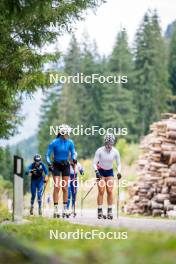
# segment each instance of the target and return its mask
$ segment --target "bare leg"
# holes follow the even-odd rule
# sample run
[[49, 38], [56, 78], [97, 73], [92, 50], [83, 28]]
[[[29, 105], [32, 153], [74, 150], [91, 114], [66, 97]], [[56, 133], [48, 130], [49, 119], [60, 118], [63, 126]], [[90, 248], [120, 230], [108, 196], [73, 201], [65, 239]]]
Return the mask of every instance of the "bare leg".
[[57, 204], [59, 200], [59, 196], [60, 186], [60, 176], [55, 176], [53, 177], [54, 181], [54, 187], [53, 198], [54, 204]]
[[106, 184], [107, 198], [107, 202], [108, 206], [112, 206], [113, 202], [113, 191], [114, 181], [113, 177], [106, 177], [105, 182], [106, 180]]
[[105, 190], [105, 186], [106, 184], [104, 178], [104, 176], [100, 181], [99, 180], [97, 184], [98, 188], [98, 193], [97, 202], [98, 206], [104, 205], [103, 204], [103, 199]]
[[69, 177], [67, 176], [62, 176], [62, 184], [63, 198], [63, 203], [67, 203], [68, 201], [68, 183]]

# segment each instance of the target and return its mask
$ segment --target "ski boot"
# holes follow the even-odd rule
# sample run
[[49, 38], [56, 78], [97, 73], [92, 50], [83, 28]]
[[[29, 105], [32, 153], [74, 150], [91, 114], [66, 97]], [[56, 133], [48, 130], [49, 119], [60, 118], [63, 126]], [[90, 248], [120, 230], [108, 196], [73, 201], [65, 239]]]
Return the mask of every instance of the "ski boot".
[[113, 219], [112, 208], [108, 208], [107, 215], [107, 219], [112, 220]]
[[98, 219], [106, 219], [106, 217], [107, 216], [103, 215], [103, 210], [98, 208]]
[[54, 213], [53, 218], [60, 218], [60, 214], [58, 213]]
[[38, 209], [38, 213], [41, 217], [42, 215], [42, 208], [40, 206]]
[[65, 218], [69, 218], [70, 216], [70, 212], [69, 214], [68, 210], [63, 210], [62, 217]]
[[32, 205], [30, 208], [30, 215], [31, 215], [35, 214], [33, 213], [34, 207]]
[[60, 218], [60, 213], [59, 215], [58, 207], [55, 207], [54, 210], [53, 218]]

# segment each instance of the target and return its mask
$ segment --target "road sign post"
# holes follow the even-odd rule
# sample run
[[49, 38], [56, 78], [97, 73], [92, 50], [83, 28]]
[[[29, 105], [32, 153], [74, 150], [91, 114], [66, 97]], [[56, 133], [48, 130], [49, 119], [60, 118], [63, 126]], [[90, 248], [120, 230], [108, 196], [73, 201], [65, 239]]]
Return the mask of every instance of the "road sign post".
[[13, 190], [13, 221], [17, 222], [22, 221], [23, 215], [23, 159], [20, 157], [16, 155], [14, 157], [14, 173]]

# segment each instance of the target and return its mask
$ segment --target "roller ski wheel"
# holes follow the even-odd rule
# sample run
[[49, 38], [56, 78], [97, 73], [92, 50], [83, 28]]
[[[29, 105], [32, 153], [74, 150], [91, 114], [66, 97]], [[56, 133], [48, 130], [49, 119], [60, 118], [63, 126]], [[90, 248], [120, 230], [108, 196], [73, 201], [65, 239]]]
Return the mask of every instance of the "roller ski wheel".
[[107, 219], [112, 220], [113, 218], [112, 208], [108, 208], [107, 213]]
[[39, 216], [42, 216], [42, 209], [40, 208], [39, 207], [38, 212]]
[[112, 220], [113, 219], [113, 215], [112, 214], [108, 214], [107, 217], [107, 219]]
[[98, 209], [98, 219], [106, 219], [106, 217], [103, 213], [103, 210], [99, 208]]
[[31, 216], [34, 215], [34, 211], [33, 213], [34, 207], [31, 207], [30, 210], [30, 214]]
[[98, 214], [98, 219], [106, 219], [106, 215], [100, 214]]
[[54, 213], [53, 218], [60, 218], [60, 215], [58, 213]]
[[70, 213], [70, 216], [76, 217], [77, 214], [73, 211]]
[[69, 218], [70, 216], [70, 214], [68, 213], [63, 213], [62, 216], [62, 218]]

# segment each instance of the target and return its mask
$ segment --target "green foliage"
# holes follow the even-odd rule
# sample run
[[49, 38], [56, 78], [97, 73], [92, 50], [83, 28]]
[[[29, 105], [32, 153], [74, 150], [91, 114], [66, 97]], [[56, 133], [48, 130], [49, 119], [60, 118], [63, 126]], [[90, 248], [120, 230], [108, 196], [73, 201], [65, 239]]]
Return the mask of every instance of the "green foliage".
[[[98, 84], [93, 85], [91, 84], [66, 84], [61, 87], [54, 88], [47, 93], [41, 109], [41, 121], [39, 127], [39, 150], [42, 154], [46, 152], [47, 147], [54, 135], [49, 137], [49, 126], [57, 126], [63, 123], [68, 123], [71, 127], [75, 127], [78, 125], [84, 125], [85, 128], [94, 125], [101, 125], [100, 113], [101, 114], [100, 108], [101, 100], [101, 89]], [[91, 74], [95, 72], [99, 72], [99, 64], [95, 61], [96, 57], [96, 52], [91, 44], [87, 44], [87, 38], [83, 44], [84, 46], [82, 52], [80, 49], [74, 35], [70, 43], [68, 52], [64, 57], [65, 64], [64, 69], [64, 73], [72, 76], [78, 72], [87, 75]], [[100, 145], [100, 138], [92, 136], [87, 137], [85, 136], [73, 137], [76, 147], [79, 152], [79, 156], [84, 157], [92, 154], [92, 149], [94, 152], [96, 146]]]
[[5, 216], [9, 215], [7, 213], [7, 199], [10, 198], [12, 199], [12, 182], [11, 182], [8, 180], [4, 180], [4, 179], [0, 174], [0, 223], [4, 218], [5, 220]]
[[[13, 155], [17, 155], [23, 158], [24, 158], [24, 162], [25, 162], [25, 159], [22, 154], [18, 145], [17, 145], [15, 149], [14, 148], [10, 148], [8, 145], [4, 148], [0, 148], [0, 173], [5, 181], [0, 181], [0, 186], [3, 186], [3, 188], [8, 190], [9, 189], [12, 187], [13, 179]], [[30, 181], [29, 177], [24, 177], [24, 193], [28, 192], [29, 191]], [[28, 151], [26, 147], [25, 151]], [[24, 167], [24, 169], [26, 164], [24, 163]], [[4, 185], [5, 183], [5, 187]]]
[[113, 73], [118, 73], [122, 75], [127, 75], [128, 79], [128, 83], [126, 84], [122, 84], [123, 87], [130, 89], [132, 89], [132, 84], [133, 72], [134, 66], [132, 53], [129, 47], [128, 40], [127, 32], [126, 31], [122, 31], [118, 33], [116, 42], [110, 57], [109, 62], [109, 70]]
[[129, 47], [128, 40], [127, 31], [123, 31], [118, 33], [116, 42], [112, 52], [110, 56], [108, 65], [109, 75], [113, 74], [114, 75], [127, 76], [129, 82], [122, 84], [107, 85], [104, 90], [103, 97], [103, 113], [105, 126], [106, 128], [111, 127], [127, 128], [128, 132], [127, 139], [130, 140], [136, 140], [135, 135], [135, 125], [136, 111], [134, 103], [133, 83], [134, 67], [132, 53]]
[[[144, 264], [153, 263], [168, 264], [174, 264], [176, 256], [175, 235], [170, 233], [146, 232], [135, 232], [119, 229], [96, 227], [96, 228], [89, 226], [75, 224], [71, 224], [66, 221], [46, 219], [36, 217], [38, 218], [30, 218], [32, 223], [20, 225], [16, 225], [12, 224], [1, 227], [2, 230], [15, 237], [17, 241], [30, 249], [34, 247], [37, 252], [44, 254], [44, 253], [54, 257], [58, 256], [66, 262], [79, 264], [84, 263], [90, 263], [90, 262], [98, 264], [107, 262], [111, 264], [118, 263], [130, 264], [134, 263], [139, 264], [142, 262]], [[117, 237], [120, 232], [127, 232], [128, 236], [128, 239], [98, 239], [98, 237], [94, 239], [65, 239], [63, 240], [49, 239], [49, 231], [51, 230], [60, 232], [75, 232], [79, 230], [83, 232], [91, 232], [93, 228], [100, 232], [116, 232]], [[4, 248], [3, 251], [8, 249]]]
[[169, 64], [168, 62], [169, 68], [169, 81], [171, 86], [172, 92], [173, 95], [171, 101], [172, 99], [172, 109], [175, 113], [176, 109], [176, 24], [173, 25], [173, 30], [172, 37], [170, 42], [169, 51]]
[[[129, 142], [139, 142], [141, 136], [148, 133], [150, 124], [160, 118], [161, 113], [170, 109], [171, 88], [169, 89], [166, 44], [162, 36], [157, 13], [154, 11], [148, 11], [145, 15], [136, 35], [135, 47], [134, 51], [129, 47], [127, 33], [126, 31], [119, 32], [113, 49], [109, 57], [101, 57], [98, 53], [95, 43], [91, 43], [88, 35], [85, 35], [82, 43], [78, 43], [73, 35], [68, 50], [64, 57], [64, 62], [62, 70], [64, 74], [73, 76], [78, 73], [83, 73], [85, 76], [97, 73], [104, 76], [114, 75], [128, 76], [128, 82], [120, 84], [95, 83], [63, 84], [58, 84], [58, 93], [55, 88], [48, 91], [41, 110], [42, 116], [39, 128], [39, 143], [41, 154], [45, 153], [48, 145], [53, 137], [49, 136], [49, 126], [63, 123], [67, 123], [71, 126], [83, 125], [85, 127], [97, 126], [105, 128], [127, 128], [128, 133], [124, 138]], [[97, 147], [101, 146], [102, 142], [102, 138], [98, 133], [92, 136], [81, 135], [72, 137], [81, 158], [86, 158], [92, 156]], [[175, 78], [174, 61], [175, 44], [174, 46], [174, 33], [170, 53], [171, 66], [170, 74], [170, 80]], [[132, 155], [129, 160], [129, 163], [133, 161]], [[174, 98], [174, 89], [172, 98]], [[134, 152], [133, 156], [136, 156]]]
[[10, 191], [12, 190], [12, 182], [11, 182], [8, 180], [4, 180], [4, 179], [1, 175], [0, 177], [0, 193], [2, 194], [5, 190]]
[[176, 20], [174, 20], [174, 21], [169, 24], [168, 24], [167, 28], [165, 32], [165, 38], [168, 40], [170, 40], [172, 37], [174, 29], [176, 25]]
[[[0, 59], [1, 63], [0, 68], [0, 85], [1, 89], [0, 110], [0, 138], [7, 138], [14, 133], [16, 127], [20, 122], [18, 111], [22, 102], [22, 96], [24, 93], [28, 95], [40, 87], [44, 88], [50, 86], [49, 82], [43, 70], [45, 62], [56, 61], [60, 55], [57, 51], [53, 54], [44, 53], [43, 55], [39, 50], [46, 44], [53, 43], [56, 38], [63, 33], [63, 25], [65, 25], [65, 29], [75, 21], [83, 18], [84, 9], [92, 8], [94, 9], [105, 1], [101, 0], [73, 1], [46, 0], [40, 1], [33, 0], [19, 1], [10, 1], [2, 0], [0, 3], [0, 18], [1, 22], [0, 27], [1, 36], [0, 41]], [[50, 23], [56, 24], [56, 21], [58, 26], [62, 26], [61, 28], [56, 31], [50, 30]]]
[[41, 116], [40, 120], [38, 137], [39, 145], [39, 152], [44, 158], [45, 156], [46, 150], [50, 141], [54, 138], [54, 134], [53, 136], [50, 136], [50, 126], [54, 126], [60, 125], [55, 121], [58, 116], [58, 99], [59, 101], [58, 91], [57, 89], [51, 88], [46, 93], [46, 95], [43, 101], [43, 103], [41, 109]]
[[123, 137], [122, 139], [118, 139], [120, 140], [116, 143], [116, 147], [120, 153], [121, 159], [123, 160], [123, 164], [130, 166], [132, 166], [139, 157], [139, 145], [137, 144], [131, 143], [130, 145]]
[[38, 153], [38, 143], [37, 136], [36, 134], [32, 136], [24, 140], [23, 140], [16, 144], [11, 146], [10, 149], [12, 153], [13, 154], [17, 153], [16, 154], [20, 152], [20, 156], [22, 156], [26, 162], [30, 162], [32, 157], [37, 153]]
[[128, 151], [128, 144], [126, 140], [124, 139], [119, 139], [117, 143], [116, 142], [116, 147], [118, 150], [122, 159], [124, 159], [124, 158], [126, 155]]
[[136, 72], [135, 81], [135, 102], [138, 112], [137, 120], [136, 121], [139, 132], [138, 131], [139, 135], [145, 135], [149, 130], [149, 125], [153, 122], [159, 119], [161, 113], [167, 110], [167, 102], [170, 94], [168, 82], [167, 59], [166, 54], [166, 50], [164, 40], [161, 34], [161, 30], [159, 25], [159, 21], [157, 13], [149, 11], [144, 15], [143, 21], [138, 30], [136, 35], [135, 52], [135, 74]]
[[[53, 137], [49, 136], [49, 126], [53, 125], [58, 125], [62, 123], [68, 123], [71, 127], [75, 127], [83, 125], [84, 128], [94, 126], [102, 127], [106, 129], [110, 127], [122, 128], [127, 127], [129, 133], [128, 140], [134, 139], [134, 122], [135, 110], [133, 102], [133, 94], [130, 90], [131, 86], [125, 87], [121, 87], [117, 84], [101, 84], [96, 81], [93, 83], [81, 83], [77, 84], [71, 83], [63, 85], [48, 91], [42, 105], [41, 112], [41, 121], [39, 127], [39, 149], [42, 154], [46, 152], [47, 146]], [[74, 35], [72, 38], [67, 52], [64, 58], [64, 73], [73, 77], [77, 73], [83, 73], [84, 76], [98, 73], [105, 76], [110, 75], [117, 75], [117, 72], [110, 72], [108, 68], [111, 63], [107, 63], [107, 61], [98, 54], [95, 43], [90, 43], [87, 34], [82, 44], [79, 44]], [[95, 135], [85, 136], [87, 135], [72, 136], [80, 157], [84, 158], [89, 157], [95, 152], [96, 148], [102, 144], [102, 138], [97, 132]], [[111, 59], [115, 63], [122, 55], [122, 61], [124, 55], [128, 49], [127, 37], [126, 36], [119, 40], [118, 40], [122, 46], [119, 53], [112, 54]], [[132, 60], [130, 52], [123, 67], [123, 71], [127, 73], [132, 71]]]
[[3, 207], [3, 206], [1, 203], [0, 210], [0, 223], [2, 223], [2, 222], [7, 220], [11, 220], [12, 218], [11, 214], [8, 212], [7, 208]]
[[3, 177], [4, 179], [9, 181], [12, 182], [13, 182], [13, 159], [10, 149], [11, 148], [7, 145], [4, 149], [2, 148], [0, 148], [0, 173]]

